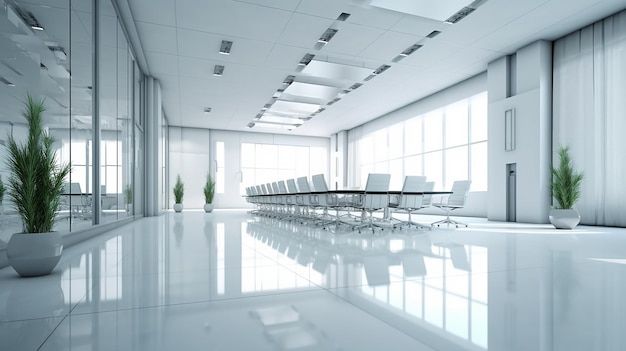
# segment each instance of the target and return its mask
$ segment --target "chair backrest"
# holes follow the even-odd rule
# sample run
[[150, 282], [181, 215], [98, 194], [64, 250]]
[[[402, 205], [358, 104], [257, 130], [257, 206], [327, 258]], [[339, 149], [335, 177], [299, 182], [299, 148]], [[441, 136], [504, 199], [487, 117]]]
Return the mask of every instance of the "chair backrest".
[[312, 175], [313, 187], [314, 185], [315, 192], [327, 192], [328, 188], [324, 178], [323, 174]]
[[82, 194], [82, 192], [81, 188], [80, 183], [76, 183], [72, 182], [71, 184], [70, 182], [70, 189], [69, 187], [70, 192], [68, 193], [73, 194]]
[[[389, 197], [387, 193], [389, 190], [390, 178], [391, 178], [390, 174], [383, 174], [369, 173], [365, 189], [364, 198], [362, 203], [362, 207], [368, 209], [375, 209], [384, 208], [389, 205]], [[372, 194], [372, 192], [384, 192], [385, 194]]]
[[267, 193], [267, 195], [273, 195], [274, 193], [271, 183], [267, 183], [265, 187], [266, 187]]
[[282, 180], [278, 182], [279, 191], [281, 194], [285, 194], [287, 193], [287, 189], [286, 186], [285, 181]]
[[365, 189], [365, 193], [372, 192], [389, 192], [389, 187], [391, 175], [387, 174], [369, 173]]
[[288, 179], [287, 182], [288, 192], [293, 194], [298, 192], [298, 190], [296, 186], [295, 181], [294, 179]]
[[[422, 201], [422, 206], [430, 206], [432, 201], [432, 194], [425, 194]], [[434, 190], [435, 182], [426, 182], [424, 185], [424, 192], [431, 192]]]
[[259, 189], [259, 193], [265, 195], [267, 194], [267, 190], [265, 184], [261, 184], [263, 185], [258, 185], [257, 188]]
[[405, 192], [423, 192], [426, 182], [426, 177], [424, 176], [406, 176], [404, 182], [402, 190], [403, 194]]
[[271, 185], [273, 193], [274, 194], [280, 194], [280, 192], [277, 182], [272, 182]]
[[300, 177], [298, 178], [297, 179], [298, 187], [298, 191], [301, 193], [310, 193], [311, 191], [307, 178], [308, 177]]
[[448, 199], [448, 205], [463, 206], [465, 205], [466, 199], [470, 188], [471, 182], [470, 180], [463, 180], [461, 181], [456, 181], [454, 182], [451, 190], [452, 192]]
[[402, 192], [398, 206], [399, 208], [408, 209], [418, 209], [423, 207], [423, 202], [424, 194], [410, 194], [413, 193], [417, 193], [425, 191], [426, 177], [424, 176], [406, 176], [403, 187]]

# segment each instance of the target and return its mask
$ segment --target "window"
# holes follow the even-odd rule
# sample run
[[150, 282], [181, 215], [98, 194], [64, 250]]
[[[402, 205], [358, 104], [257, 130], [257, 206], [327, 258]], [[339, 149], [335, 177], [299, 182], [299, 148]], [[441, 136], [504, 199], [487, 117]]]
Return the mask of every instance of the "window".
[[360, 184], [350, 185], [364, 187], [369, 173], [390, 173], [392, 177], [390, 185], [390, 190], [401, 190], [405, 175], [425, 175], [429, 181], [435, 181], [435, 189], [449, 189], [455, 180], [472, 179], [471, 191], [487, 191], [487, 93], [484, 92], [412, 118], [405, 121], [363, 136], [356, 142], [359, 158]]
[[[294, 179], [298, 177], [305, 176], [309, 178], [315, 174], [328, 174], [328, 149], [323, 147], [316, 147], [285, 145], [241, 143], [241, 169], [243, 176], [243, 181], [241, 185], [241, 192], [244, 193], [246, 187], [268, 183], [280, 180]], [[326, 180], [330, 188], [330, 180], [326, 176]]]

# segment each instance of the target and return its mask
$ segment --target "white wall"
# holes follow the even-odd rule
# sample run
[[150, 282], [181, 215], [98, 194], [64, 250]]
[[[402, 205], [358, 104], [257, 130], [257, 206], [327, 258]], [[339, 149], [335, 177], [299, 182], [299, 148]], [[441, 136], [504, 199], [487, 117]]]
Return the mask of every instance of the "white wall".
[[[506, 165], [513, 163], [517, 164], [516, 218], [518, 222], [537, 223], [547, 223], [551, 199], [549, 195], [549, 188], [551, 156], [551, 91], [552, 57], [551, 42], [539, 41], [519, 50], [511, 65], [504, 56], [488, 65], [489, 99], [489, 158], [488, 219], [502, 221], [507, 219], [507, 206]], [[505, 128], [504, 115], [507, 109], [514, 109], [516, 124], [516, 143], [514, 151], [505, 151], [504, 146], [505, 142], [504, 135]]]
[[209, 129], [173, 127], [169, 127], [169, 190], [170, 194], [169, 199], [169, 207], [171, 208], [175, 201], [172, 191], [179, 173], [185, 187], [185, 191], [183, 199], [183, 207], [188, 209], [195, 208], [202, 208], [204, 204], [203, 188], [205, 183], [207, 173], [210, 171], [209, 166], [209, 160], [210, 133]]

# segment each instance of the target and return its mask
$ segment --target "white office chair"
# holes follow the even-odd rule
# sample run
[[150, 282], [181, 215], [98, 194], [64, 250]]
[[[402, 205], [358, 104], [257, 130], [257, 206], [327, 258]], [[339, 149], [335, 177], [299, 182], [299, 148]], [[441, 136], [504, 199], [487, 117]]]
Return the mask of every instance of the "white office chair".
[[394, 228], [405, 226], [409, 227], [413, 225], [418, 228], [426, 228], [430, 229], [431, 227], [420, 224], [412, 221], [412, 213], [424, 207], [423, 206], [424, 194], [426, 183], [426, 176], [406, 176], [400, 196], [396, 205], [389, 205], [394, 209], [394, 213], [408, 213], [408, 221], [402, 221], [393, 225]]
[[460, 225], [467, 227], [467, 224], [450, 219], [450, 212], [456, 209], [462, 208], [466, 205], [467, 196], [471, 183], [468, 179], [461, 181], [454, 181], [452, 189], [452, 194], [443, 197], [437, 202], [432, 204], [432, 206], [438, 207], [446, 212], [446, 219], [438, 221], [431, 224], [432, 226], [436, 225], [439, 226], [442, 224], [452, 224], [458, 227]]
[[388, 208], [389, 204], [389, 187], [391, 175], [389, 174], [383, 174], [369, 173], [365, 189], [364, 194], [358, 197], [356, 203], [353, 204], [355, 209], [360, 209], [362, 213], [362, 223], [353, 229], [358, 229], [360, 234], [362, 228], [371, 228], [373, 232], [376, 227], [384, 229], [384, 226], [374, 222], [373, 213], [379, 210]]

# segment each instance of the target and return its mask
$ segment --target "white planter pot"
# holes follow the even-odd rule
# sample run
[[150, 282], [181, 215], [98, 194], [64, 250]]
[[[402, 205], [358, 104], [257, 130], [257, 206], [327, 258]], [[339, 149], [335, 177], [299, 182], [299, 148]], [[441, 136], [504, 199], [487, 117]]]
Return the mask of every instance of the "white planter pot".
[[551, 209], [549, 215], [549, 219], [552, 225], [553, 224], [555, 228], [560, 229], [572, 229], [576, 227], [580, 221], [580, 217], [579, 212], [575, 209]]
[[178, 212], [182, 212], [183, 208], [183, 205], [181, 203], [178, 203], [174, 204], [173, 208], [175, 212], [180, 213]]
[[214, 207], [215, 206], [211, 203], [212, 204], [204, 204], [204, 211], [207, 213], [209, 213], [213, 211]]
[[30, 277], [50, 274], [60, 260], [63, 248], [62, 239], [59, 232], [33, 234], [19, 233], [12, 235], [7, 245], [7, 256], [9, 263], [20, 276], [25, 277]]

